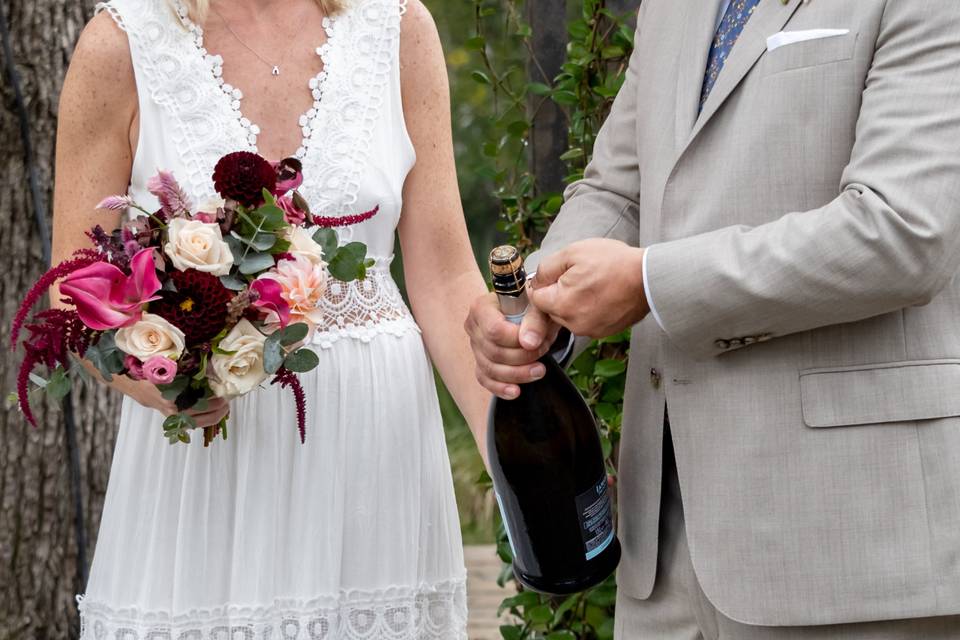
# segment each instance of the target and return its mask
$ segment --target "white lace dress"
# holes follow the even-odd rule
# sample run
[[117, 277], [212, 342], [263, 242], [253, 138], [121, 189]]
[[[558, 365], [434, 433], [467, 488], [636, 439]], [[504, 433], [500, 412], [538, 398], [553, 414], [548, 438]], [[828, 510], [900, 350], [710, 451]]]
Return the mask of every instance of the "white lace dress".
[[[86, 594], [80, 600], [83, 640], [446, 640], [466, 638], [465, 575], [455, 501], [431, 367], [418, 328], [389, 274], [403, 183], [415, 157], [403, 121], [398, 63], [401, 8], [397, 0], [353, 0], [351, 9], [325, 23], [329, 41], [317, 51], [326, 64], [324, 72], [309, 82], [315, 105], [301, 120], [304, 137], [300, 152], [307, 182], [302, 190], [315, 211], [337, 216], [381, 207], [378, 217], [346, 230], [342, 239], [366, 242], [378, 265], [363, 283], [333, 286], [324, 304], [328, 320], [313, 340], [322, 364], [302, 379], [309, 401], [307, 443], [299, 444], [293, 396], [271, 385], [233, 403], [229, 439], [204, 449], [199, 437], [190, 445], [170, 446], [162, 436], [162, 416], [127, 399], [124, 405], [99, 537]], [[256, 149], [257, 127], [242, 116], [241, 93], [221, 81], [221, 60], [204, 51], [202, 30], [161, 0], [113, 0], [102, 5], [128, 34], [139, 93], [141, 135], [130, 189], [140, 202], [155, 202], [144, 189], [147, 179], [159, 168], [173, 170], [198, 203], [214, 196], [210, 177], [215, 162], [226, 152]]]

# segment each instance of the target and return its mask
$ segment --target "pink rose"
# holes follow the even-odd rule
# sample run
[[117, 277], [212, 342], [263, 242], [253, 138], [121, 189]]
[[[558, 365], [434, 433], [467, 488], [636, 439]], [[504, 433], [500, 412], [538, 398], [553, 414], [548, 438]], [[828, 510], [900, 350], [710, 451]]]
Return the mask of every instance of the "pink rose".
[[143, 363], [137, 358], [131, 355], [127, 355], [124, 361], [124, 364], [127, 369], [127, 376], [134, 380], [143, 380], [144, 378]]
[[143, 375], [145, 379], [155, 385], [168, 384], [172, 382], [176, 376], [178, 368], [177, 363], [166, 357], [157, 355], [149, 358], [143, 363]]
[[131, 275], [127, 275], [114, 265], [104, 262], [99, 262], [74, 272], [61, 283], [60, 288], [63, 295], [71, 299], [80, 318], [87, 327], [100, 331], [109, 330], [132, 325], [140, 319], [142, 305], [160, 298], [154, 295], [161, 287], [155, 268], [152, 248], [140, 250], [130, 262]]
[[302, 226], [306, 219], [306, 213], [299, 209], [294, 203], [292, 197], [286, 196], [277, 198], [276, 205], [283, 210], [286, 222], [292, 225], [298, 226]]
[[273, 193], [278, 196], [285, 194], [300, 187], [303, 183], [304, 179], [302, 171], [302, 163], [295, 158], [288, 158], [276, 163], [271, 163], [273, 167], [277, 172], [277, 182]]

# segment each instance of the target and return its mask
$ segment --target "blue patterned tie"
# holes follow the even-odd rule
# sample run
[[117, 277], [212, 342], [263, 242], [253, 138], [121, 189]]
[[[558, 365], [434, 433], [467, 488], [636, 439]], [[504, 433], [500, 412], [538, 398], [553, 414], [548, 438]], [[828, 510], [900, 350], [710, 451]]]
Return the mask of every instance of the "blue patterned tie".
[[700, 100], [701, 111], [714, 87], [721, 71], [725, 64], [730, 52], [741, 34], [747, 22], [761, 0], [732, 0], [723, 17], [712, 44]]

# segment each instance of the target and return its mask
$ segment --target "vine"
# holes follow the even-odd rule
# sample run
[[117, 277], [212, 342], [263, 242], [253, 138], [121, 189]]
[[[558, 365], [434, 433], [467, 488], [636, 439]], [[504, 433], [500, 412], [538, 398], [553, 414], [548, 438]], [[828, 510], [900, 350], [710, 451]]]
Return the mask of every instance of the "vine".
[[[540, 65], [531, 44], [532, 28], [526, 20], [523, 0], [469, 0], [475, 4], [475, 34], [467, 43], [480, 65], [471, 73], [477, 82], [489, 86], [493, 94], [492, 137], [483, 148], [500, 207], [499, 229], [524, 252], [532, 251], [563, 204], [562, 193], [539, 193], [528, 149], [533, 120], [549, 100], [561, 107], [568, 125], [567, 151], [560, 157], [567, 169], [566, 184], [581, 179], [592, 154], [595, 139], [622, 84], [633, 43], [633, 32], [626, 19], [607, 9], [606, 0], [580, 0], [577, 16], [568, 22], [569, 43], [563, 68], [550, 84], [529, 82], [525, 64]], [[554, 598], [523, 590], [503, 601], [499, 614], [510, 613], [499, 630], [504, 640], [605, 640], [613, 638], [613, 616], [616, 597], [616, 580], [612, 577], [589, 591], [564, 598]], [[615, 488], [617, 446], [620, 434], [629, 331], [594, 343], [571, 366], [568, 373], [589, 402], [597, 418], [611, 481]], [[499, 580], [501, 587], [513, 579], [511, 550], [501, 525], [496, 550], [505, 564]], [[488, 476], [481, 481], [489, 487]], [[518, 49], [526, 55], [515, 56]]]

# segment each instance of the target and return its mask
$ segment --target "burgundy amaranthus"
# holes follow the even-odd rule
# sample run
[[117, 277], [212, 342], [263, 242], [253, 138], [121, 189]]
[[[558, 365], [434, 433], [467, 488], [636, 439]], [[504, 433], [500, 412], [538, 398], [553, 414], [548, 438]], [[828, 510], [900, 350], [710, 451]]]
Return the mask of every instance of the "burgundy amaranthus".
[[313, 222], [320, 227], [325, 228], [332, 228], [348, 226], [361, 223], [374, 217], [379, 211], [379, 205], [373, 209], [364, 213], [339, 217], [333, 217], [313, 216]]
[[104, 259], [103, 255], [92, 249], [82, 249], [75, 252], [72, 258], [62, 262], [45, 273], [29, 291], [18, 309], [12, 324], [10, 339], [10, 348], [15, 349], [23, 326], [31, 310], [55, 282], [82, 268], [89, 266]]
[[95, 332], [85, 326], [75, 312], [64, 309], [50, 309], [37, 314], [35, 321], [25, 326], [32, 336], [23, 342], [25, 355], [17, 375], [17, 389], [19, 404], [24, 416], [33, 427], [37, 426], [29, 401], [29, 386], [30, 374], [36, 365], [41, 364], [52, 370], [58, 365], [67, 370], [70, 366], [70, 352], [76, 353], [82, 358], [91, 343]]
[[277, 372], [271, 384], [280, 384], [281, 388], [290, 388], [295, 398], [297, 412], [298, 426], [301, 443], [305, 443], [306, 429], [306, 398], [304, 390], [297, 375], [291, 371], [285, 368], [280, 368]]

